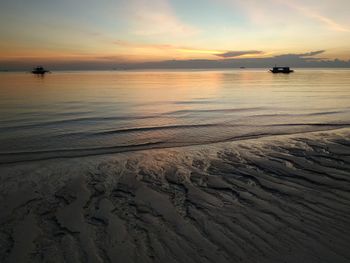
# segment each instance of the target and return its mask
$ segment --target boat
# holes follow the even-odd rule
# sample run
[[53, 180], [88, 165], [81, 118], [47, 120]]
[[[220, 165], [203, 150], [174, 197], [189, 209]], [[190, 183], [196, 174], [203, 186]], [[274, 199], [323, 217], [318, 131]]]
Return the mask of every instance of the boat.
[[45, 67], [39, 66], [35, 67], [31, 72], [34, 74], [42, 74], [49, 73], [51, 72], [45, 69], [43, 68]]
[[291, 70], [290, 67], [275, 67], [277, 66], [273, 67], [274, 68], [270, 69], [270, 72], [275, 73], [291, 73], [295, 71], [293, 70]]

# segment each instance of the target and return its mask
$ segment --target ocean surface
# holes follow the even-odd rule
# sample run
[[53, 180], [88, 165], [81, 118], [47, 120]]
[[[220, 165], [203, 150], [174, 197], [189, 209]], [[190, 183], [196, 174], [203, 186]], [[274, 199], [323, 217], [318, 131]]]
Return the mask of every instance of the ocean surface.
[[350, 126], [350, 70], [312, 69], [298, 69], [292, 74], [272, 74], [264, 70], [164, 71], [56, 72], [42, 76], [37, 76], [27, 73], [0, 73], [0, 163], [67, 157], [94, 155], [154, 148], [164, 148], [178, 146], [205, 144], [282, 134], [290, 134], [343, 128]]

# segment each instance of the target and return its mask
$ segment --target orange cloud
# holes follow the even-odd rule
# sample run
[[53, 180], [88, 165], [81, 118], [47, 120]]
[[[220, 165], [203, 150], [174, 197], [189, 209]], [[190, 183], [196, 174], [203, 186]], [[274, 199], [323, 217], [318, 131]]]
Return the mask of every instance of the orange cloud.
[[189, 47], [181, 46], [177, 46], [169, 44], [152, 44], [131, 42], [122, 40], [119, 40], [112, 42], [116, 45], [120, 47], [128, 49], [130, 52], [133, 48], [139, 51], [143, 50], [155, 53], [156, 52], [165, 52], [168, 54], [179, 53], [183, 53], [189, 55], [196, 55], [200, 54], [209, 55], [213, 55], [220, 54], [224, 52], [223, 50], [219, 50], [205, 49]]

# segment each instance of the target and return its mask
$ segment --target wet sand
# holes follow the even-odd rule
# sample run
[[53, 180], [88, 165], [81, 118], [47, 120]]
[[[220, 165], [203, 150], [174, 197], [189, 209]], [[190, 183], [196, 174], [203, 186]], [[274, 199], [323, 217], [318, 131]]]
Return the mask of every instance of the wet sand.
[[267, 137], [206, 145], [161, 149], [79, 158], [57, 159], [1, 165], [0, 198], [0, 262], [350, 262], [350, 139], [350, 128], [330, 131]]

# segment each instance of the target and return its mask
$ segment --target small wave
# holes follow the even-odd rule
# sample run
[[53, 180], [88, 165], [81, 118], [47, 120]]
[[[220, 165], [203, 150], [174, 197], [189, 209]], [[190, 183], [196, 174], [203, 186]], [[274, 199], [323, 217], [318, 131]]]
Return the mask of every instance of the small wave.
[[221, 124], [198, 124], [196, 125], [175, 125], [163, 126], [143, 127], [132, 128], [124, 129], [120, 129], [107, 131], [94, 133], [93, 135], [101, 135], [118, 134], [123, 133], [140, 132], [147, 131], [166, 130], [185, 129], [199, 128], [212, 127], [217, 127]]
[[93, 133], [92, 135], [106, 135], [117, 134], [137, 132], [151, 131], [170, 130], [182, 129], [205, 128], [213, 128], [211, 127], [220, 128], [225, 128], [248, 127], [283, 127], [304, 126], [308, 126], [341, 127], [346, 127], [350, 126], [350, 124], [344, 123], [295, 123], [277, 124], [257, 125], [251, 124], [253, 125], [247, 124], [238, 124], [216, 123], [211, 124], [207, 124], [189, 125], [176, 125], [162, 126], [142, 127], [122, 129], [113, 130]]
[[349, 113], [350, 111], [348, 110], [344, 110], [342, 111], [331, 111], [319, 112], [313, 113], [307, 114], [311, 116], [320, 115], [331, 115], [336, 114]]
[[223, 113], [238, 112], [253, 111], [265, 109], [267, 108], [263, 107], [253, 107], [251, 108], [236, 108], [218, 109], [205, 109], [187, 110], [181, 110], [169, 112], [166, 114], [171, 115], [181, 114], [194, 113]]
[[150, 115], [148, 116], [127, 116], [105, 117], [98, 117], [78, 118], [61, 120], [53, 121], [41, 122], [29, 124], [22, 125], [18, 125], [1, 127], [0, 130], [9, 130], [18, 129], [33, 128], [37, 128], [51, 126], [56, 126], [74, 123], [89, 122], [95, 123], [100, 122], [111, 121], [130, 120], [134, 120], [158, 118], [160, 116], [156, 115]]
[[191, 101], [177, 101], [173, 103], [175, 104], [182, 105], [186, 105], [201, 104], [209, 104], [214, 102], [210, 100], [193, 100]]
[[287, 113], [265, 114], [261, 114], [247, 116], [250, 118], [253, 117], [294, 117], [292, 116], [299, 117], [315, 116], [330, 115], [341, 114], [350, 112], [349, 110], [345, 110], [341, 111], [326, 111], [322, 112], [306, 113], [299, 113], [301, 114], [293, 113]]
[[14, 152], [0, 153], [0, 164], [9, 164], [21, 162], [36, 161], [48, 160], [52, 159], [61, 158], [66, 158], [83, 157], [99, 155], [124, 152], [135, 151], [145, 149], [151, 149], [158, 145], [162, 144], [164, 142], [147, 142], [149, 143], [130, 145], [124, 145], [103, 147], [87, 148], [60, 149], [50, 150], [32, 151]]
[[[184, 125], [155, 126], [147, 127], [124, 128], [122, 129], [111, 130], [96, 132], [65, 132], [67, 133], [52, 136], [52, 138], [59, 138], [70, 137], [74, 136], [78, 137], [103, 136], [108, 136], [113, 135], [133, 133], [142, 132], [154, 132], [166, 130], [171, 131], [181, 130], [213, 128], [217, 129], [220, 128], [222, 129], [222, 134], [226, 134], [230, 132], [235, 128], [265, 128], [272, 127], [270, 128], [283, 127], [290, 127], [288, 128], [297, 127], [326, 127], [327, 129], [334, 128], [339, 128], [346, 127], [350, 126], [350, 124], [344, 123], [338, 123], [334, 124], [330, 123], [310, 123], [272, 124], [265, 124], [261, 125], [251, 124], [243, 124], [239, 123], [235, 124], [225, 123], [214, 123], [210, 124]], [[209, 130], [205, 131], [210, 134]]]
[[265, 125], [265, 127], [285, 127], [302, 126], [312, 126], [329, 127], [346, 127], [350, 126], [350, 123], [287, 123], [285, 124], [273, 124]]

